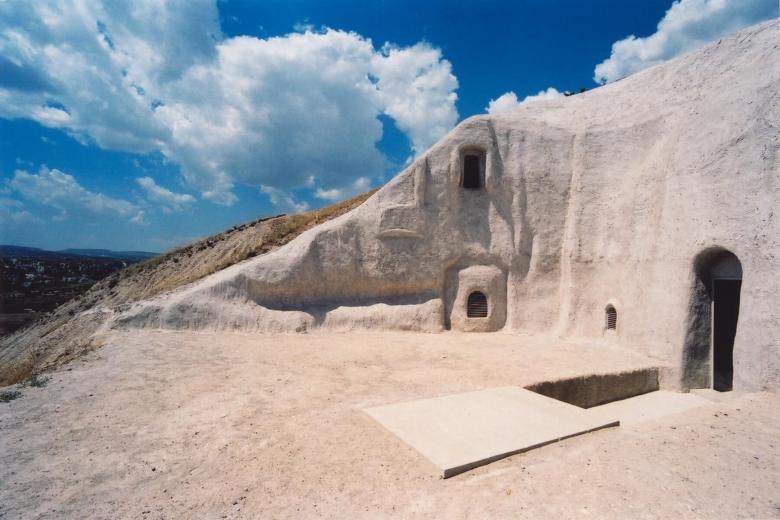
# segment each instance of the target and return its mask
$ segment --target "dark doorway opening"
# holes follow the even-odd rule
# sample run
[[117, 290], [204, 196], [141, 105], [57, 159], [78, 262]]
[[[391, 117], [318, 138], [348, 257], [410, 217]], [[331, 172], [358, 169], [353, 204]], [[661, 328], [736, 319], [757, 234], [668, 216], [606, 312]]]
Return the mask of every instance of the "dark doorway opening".
[[720, 247], [711, 247], [699, 253], [694, 260], [694, 281], [689, 308], [688, 325], [683, 352], [682, 367], [682, 383], [685, 388], [710, 388], [720, 391], [728, 391], [733, 388], [735, 343], [739, 319], [740, 295], [743, 275], [741, 262], [732, 252]]
[[463, 184], [463, 188], [468, 189], [481, 189], [480, 162], [480, 157], [476, 155], [466, 155], [464, 159]]
[[714, 278], [713, 283], [713, 331], [712, 335], [713, 349], [713, 389], [720, 391], [731, 391], [733, 382], [733, 352], [734, 340], [736, 333], [739, 313], [741, 280]]

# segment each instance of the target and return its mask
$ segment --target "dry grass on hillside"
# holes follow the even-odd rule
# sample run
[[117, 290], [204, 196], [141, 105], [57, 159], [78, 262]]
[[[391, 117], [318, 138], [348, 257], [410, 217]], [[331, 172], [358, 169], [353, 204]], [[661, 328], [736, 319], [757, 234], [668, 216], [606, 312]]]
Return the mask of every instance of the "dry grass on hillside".
[[344, 214], [360, 205], [377, 191], [373, 190], [355, 198], [321, 209], [299, 214], [263, 218], [243, 224], [129, 267], [96, 284], [83, 295], [62, 305], [52, 313], [0, 341], [0, 386], [15, 384], [29, 376], [34, 370], [42, 370], [63, 364], [97, 347], [90, 337], [105, 321], [108, 315], [97, 312], [82, 314], [86, 311], [99, 308], [113, 308], [120, 305], [150, 298], [196, 281], [244, 260], [270, 252], [286, 244], [308, 229]]

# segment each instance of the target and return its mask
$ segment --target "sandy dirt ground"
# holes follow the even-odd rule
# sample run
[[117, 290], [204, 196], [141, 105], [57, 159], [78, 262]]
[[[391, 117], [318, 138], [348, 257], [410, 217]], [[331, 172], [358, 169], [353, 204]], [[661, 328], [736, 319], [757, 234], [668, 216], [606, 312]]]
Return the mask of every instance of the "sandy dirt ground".
[[365, 407], [594, 372], [602, 373], [658, 365], [651, 360], [630, 352], [536, 336], [388, 333], [251, 336], [146, 332], [115, 335], [105, 346], [59, 369], [45, 388], [26, 388], [22, 397], [0, 407], [0, 518], [587, 518], [780, 518], [780, 399], [776, 393], [750, 394], [626, 428], [613, 428], [570, 439], [442, 480], [427, 460], [362, 413]]

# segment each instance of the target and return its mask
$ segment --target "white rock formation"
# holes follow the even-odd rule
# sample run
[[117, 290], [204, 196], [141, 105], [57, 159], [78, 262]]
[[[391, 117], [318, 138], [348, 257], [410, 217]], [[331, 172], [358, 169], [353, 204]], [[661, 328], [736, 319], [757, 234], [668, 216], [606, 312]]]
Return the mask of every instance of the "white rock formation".
[[[271, 332], [308, 330], [395, 329], [435, 332], [450, 328], [465, 330], [525, 330], [602, 340], [655, 355], [674, 366], [662, 384], [668, 387], [706, 387], [712, 384], [710, 303], [713, 277], [743, 277], [734, 352], [734, 388], [742, 390], [780, 387], [780, 86], [780, 27], [773, 20], [725, 38], [706, 47], [607, 86], [568, 98], [524, 105], [499, 115], [469, 118], [355, 211], [310, 230], [280, 250], [226, 269], [194, 285], [153, 300], [135, 304], [115, 321], [114, 326], [215, 331]], [[467, 299], [477, 289], [488, 298], [487, 318], [468, 318]], [[608, 328], [605, 313], [609, 305], [617, 311], [615, 330]], [[479, 189], [463, 188], [474, 167]]]

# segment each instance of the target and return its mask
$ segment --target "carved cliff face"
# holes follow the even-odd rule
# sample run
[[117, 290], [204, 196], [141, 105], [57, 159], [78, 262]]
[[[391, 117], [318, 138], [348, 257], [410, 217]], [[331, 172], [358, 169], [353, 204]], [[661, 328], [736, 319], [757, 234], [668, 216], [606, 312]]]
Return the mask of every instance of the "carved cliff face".
[[[443, 298], [447, 269], [472, 265], [495, 265], [504, 272], [527, 263], [527, 254], [518, 256], [517, 250], [525, 245], [521, 239], [524, 228], [522, 198], [515, 196], [519, 184], [504, 178], [501, 148], [489, 118], [475, 118], [466, 122], [353, 213], [301, 237], [282, 252], [259, 259], [242, 271], [246, 279], [244, 289], [249, 298], [264, 306], [289, 308], [326, 303], [354, 304], [363, 301], [405, 300], [414, 301], [427, 298]], [[464, 188], [464, 165], [468, 156], [477, 160], [478, 188]]]
[[[278, 251], [233, 267], [179, 293], [143, 304], [123, 317], [124, 323], [140, 326], [255, 331], [301, 330], [313, 327], [342, 331], [360, 327], [434, 331], [449, 327], [467, 330], [515, 329], [581, 337], [642, 350], [669, 361], [681, 381], [691, 314], [704, 305], [698, 301], [693, 264], [699, 253], [715, 246], [734, 253], [744, 268], [738, 326], [734, 347], [734, 381], [769, 381], [780, 372], [780, 306], [767, 304], [780, 293], [780, 222], [780, 176], [778, 172], [780, 113], [777, 68], [764, 65], [778, 62], [778, 22], [774, 20], [611, 85], [569, 98], [525, 105], [503, 114], [467, 119], [355, 211], [311, 230]], [[484, 290], [489, 316], [468, 318], [467, 307], [469, 293]], [[604, 313], [608, 305], [620, 316], [618, 328], [607, 331]]]

